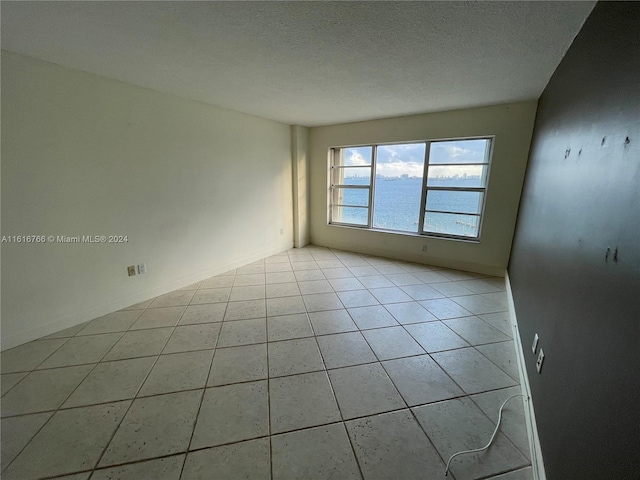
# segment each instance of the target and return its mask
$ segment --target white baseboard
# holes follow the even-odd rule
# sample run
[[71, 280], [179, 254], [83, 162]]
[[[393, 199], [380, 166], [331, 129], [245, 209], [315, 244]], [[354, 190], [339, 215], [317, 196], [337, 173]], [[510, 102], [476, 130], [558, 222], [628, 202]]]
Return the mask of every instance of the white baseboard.
[[546, 476], [541, 448], [537, 428], [533, 403], [528, 376], [527, 376], [521, 339], [520, 337], [510, 281], [508, 271], [505, 275], [506, 291], [508, 299], [510, 321], [512, 329], [520, 377], [521, 393], [529, 398], [525, 405], [525, 416], [527, 427], [527, 432], [530, 448], [530, 455], [534, 480], [546, 480]]
[[2, 351], [46, 336], [82, 323], [173, 291], [214, 276], [292, 248], [293, 242], [287, 242], [277, 246], [259, 251], [253, 254], [229, 260], [228, 262], [182, 278], [168, 282], [157, 288], [133, 295], [119, 298], [99, 305], [90, 309], [83, 310], [63, 318], [58, 318], [46, 324], [22, 331], [13, 335], [1, 335], [1, 348]]

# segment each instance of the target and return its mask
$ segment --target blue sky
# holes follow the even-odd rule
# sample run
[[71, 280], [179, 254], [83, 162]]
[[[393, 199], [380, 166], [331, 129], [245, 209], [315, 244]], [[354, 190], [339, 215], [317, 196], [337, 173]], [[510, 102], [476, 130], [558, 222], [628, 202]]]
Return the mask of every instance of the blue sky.
[[[425, 144], [408, 144], [380, 145], [377, 151], [377, 174], [392, 177], [404, 174], [421, 177], [423, 173], [423, 168], [425, 152]], [[488, 140], [457, 140], [459, 141], [433, 142], [431, 146], [430, 158], [431, 166], [435, 163], [478, 163], [483, 161]], [[345, 148], [345, 165], [369, 165], [371, 160], [371, 147]], [[477, 166], [447, 167], [443, 166], [433, 170], [439, 175], [446, 176], [461, 175], [465, 173], [469, 175], [477, 175], [482, 169]], [[365, 175], [363, 169], [349, 169], [345, 175], [350, 176], [356, 173], [361, 176]]]

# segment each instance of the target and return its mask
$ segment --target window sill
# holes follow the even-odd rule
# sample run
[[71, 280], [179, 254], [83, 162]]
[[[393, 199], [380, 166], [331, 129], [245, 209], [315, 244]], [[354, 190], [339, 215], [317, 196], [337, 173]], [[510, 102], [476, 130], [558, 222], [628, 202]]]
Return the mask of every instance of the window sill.
[[347, 225], [327, 223], [327, 227], [347, 229], [368, 232], [373, 232], [386, 234], [412, 237], [426, 239], [452, 241], [475, 244], [479, 244], [481, 243], [479, 238], [469, 238], [427, 234], [422, 234], [411, 232], [398, 231], [375, 228], [360, 227]]

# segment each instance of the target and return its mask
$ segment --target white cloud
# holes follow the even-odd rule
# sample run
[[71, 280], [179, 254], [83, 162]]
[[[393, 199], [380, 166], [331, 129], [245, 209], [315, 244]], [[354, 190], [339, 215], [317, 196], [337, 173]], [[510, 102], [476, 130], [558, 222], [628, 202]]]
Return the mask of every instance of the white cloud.
[[355, 166], [363, 166], [368, 164], [369, 160], [364, 158], [360, 152], [353, 150], [350, 151], [350, 155], [346, 160], [346, 165]]
[[461, 156], [467, 156], [472, 155], [477, 152], [475, 152], [471, 150], [455, 146], [451, 146], [447, 148], [450, 157], [453, 158]]

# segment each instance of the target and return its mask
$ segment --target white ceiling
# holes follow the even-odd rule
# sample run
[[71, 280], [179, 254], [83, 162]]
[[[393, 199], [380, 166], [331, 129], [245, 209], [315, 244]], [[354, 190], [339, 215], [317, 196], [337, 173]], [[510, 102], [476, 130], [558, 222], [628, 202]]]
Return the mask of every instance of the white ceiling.
[[4, 49], [161, 91], [286, 123], [312, 126], [485, 105], [538, 98], [591, 10], [595, 2], [162, 2], [1, 2], [1, 41]]

